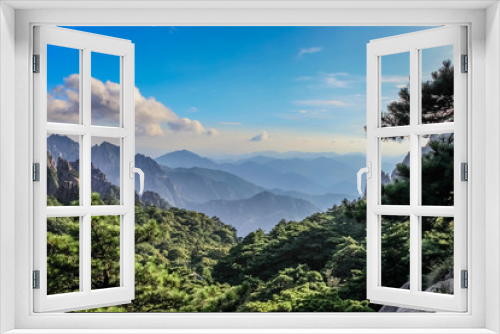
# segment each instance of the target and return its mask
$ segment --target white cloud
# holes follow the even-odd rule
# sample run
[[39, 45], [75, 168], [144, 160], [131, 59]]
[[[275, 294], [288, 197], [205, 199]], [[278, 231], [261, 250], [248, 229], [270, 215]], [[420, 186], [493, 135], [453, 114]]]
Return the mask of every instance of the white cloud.
[[301, 48], [296, 56], [301, 57], [305, 54], [310, 54], [319, 52], [323, 50], [323, 47], [310, 47], [308, 48]]
[[[146, 98], [140, 93], [139, 89], [135, 87], [135, 109], [136, 135], [153, 137], [164, 135], [166, 129], [176, 132], [189, 133], [199, 135], [203, 134], [213, 136], [218, 132], [214, 129], [206, 130], [199, 121], [180, 117], [169, 108], [164, 105], [153, 97]], [[48, 119], [55, 122], [78, 122], [79, 97], [79, 74], [73, 74], [64, 79], [64, 84], [56, 87], [48, 95]], [[119, 122], [120, 98], [120, 85], [109, 81], [105, 83], [92, 77], [91, 84], [92, 123], [103, 125], [114, 125]]]
[[211, 128], [207, 130], [206, 133], [207, 136], [217, 136], [219, 134], [217, 130], [215, 128]]
[[242, 123], [238, 122], [219, 122], [220, 125], [238, 126], [242, 125]]
[[309, 106], [344, 106], [349, 105], [339, 100], [297, 100], [292, 102], [296, 105]]
[[257, 142], [266, 141], [268, 139], [268, 135], [267, 131], [263, 131], [263, 132], [251, 138], [250, 141]]
[[74, 74], [64, 79], [64, 85], [56, 86], [52, 91], [52, 93], [47, 95], [47, 104], [48, 120], [54, 122], [75, 123], [79, 123], [79, 83], [77, 74]]
[[168, 127], [171, 129], [175, 131], [191, 131], [195, 133], [200, 134], [204, 132], [205, 130], [199, 121], [186, 118], [179, 118], [171, 122], [170, 120], [168, 123]]
[[325, 81], [325, 83], [329, 86], [330, 86], [338, 88], [344, 88], [348, 87], [348, 81], [340, 80], [339, 77], [349, 75], [346, 73], [342, 72], [340, 73], [336, 73], [326, 74]]
[[140, 94], [139, 90], [136, 87], [135, 92], [136, 135], [156, 136], [163, 135], [165, 127], [175, 132], [184, 133], [189, 133], [199, 135], [205, 134], [208, 135], [213, 135], [215, 131], [207, 131], [199, 121], [180, 117], [169, 108], [164, 105], [153, 97], [146, 98]]

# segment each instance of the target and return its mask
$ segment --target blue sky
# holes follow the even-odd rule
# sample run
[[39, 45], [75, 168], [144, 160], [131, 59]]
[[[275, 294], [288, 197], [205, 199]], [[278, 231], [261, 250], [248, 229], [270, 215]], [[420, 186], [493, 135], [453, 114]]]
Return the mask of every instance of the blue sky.
[[[154, 118], [160, 127], [146, 127], [137, 134], [137, 150], [153, 156], [184, 148], [212, 156], [218, 156], [267, 150], [320, 152], [329, 151], [341, 153], [364, 152], [365, 148], [363, 127], [366, 122], [366, 44], [371, 40], [426, 29], [428, 27], [70, 27], [79, 30], [132, 40], [135, 44], [136, 60], [135, 70], [136, 85], [141, 95], [150, 105], [159, 103], [173, 113], [163, 117]], [[388, 78], [383, 84], [383, 104], [395, 99], [409, 72], [409, 60], [398, 54], [393, 60], [383, 62], [383, 75]], [[49, 91], [63, 83], [63, 78], [78, 72], [78, 53], [73, 50], [52, 50], [52, 54], [64, 56], [65, 62], [49, 63], [48, 83]], [[92, 76], [103, 83], [119, 81], [115, 56], [92, 54]], [[423, 71], [436, 70], [449, 50], [428, 51]]]

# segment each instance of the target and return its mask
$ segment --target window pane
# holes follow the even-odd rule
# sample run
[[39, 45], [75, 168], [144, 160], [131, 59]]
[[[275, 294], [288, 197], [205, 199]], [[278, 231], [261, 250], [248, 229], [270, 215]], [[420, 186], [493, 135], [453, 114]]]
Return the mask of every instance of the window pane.
[[385, 287], [400, 288], [409, 289], [410, 273], [410, 220], [408, 216], [381, 216], [381, 223], [381, 285]]
[[91, 253], [92, 258], [91, 262], [92, 284], [92, 289], [102, 289], [120, 286], [120, 216], [92, 216], [91, 228], [92, 248]]
[[421, 50], [421, 67], [422, 85], [421, 89], [422, 95], [421, 104], [422, 124], [434, 123], [453, 122], [454, 116], [454, 75], [453, 52], [453, 45], [437, 47]]
[[409, 205], [410, 203], [410, 142], [409, 137], [386, 137], [380, 139], [381, 159], [381, 205]]
[[79, 247], [80, 217], [63, 217], [59, 218], [47, 218], [47, 294], [58, 294], [79, 291], [79, 270], [80, 266], [79, 259]]
[[120, 200], [121, 150], [121, 140], [116, 138], [92, 137], [91, 162], [91, 170], [92, 180], [91, 184], [92, 194], [92, 205], [120, 205]]
[[454, 206], [454, 133], [449, 134], [445, 134], [425, 136], [420, 136], [420, 141], [422, 156], [422, 205]]
[[79, 192], [80, 178], [79, 174], [80, 168], [80, 140], [79, 136], [51, 134], [47, 134], [47, 206], [72, 206], [79, 205], [79, 201], [80, 197]]
[[454, 219], [450, 217], [421, 217], [422, 227], [422, 290], [435, 293], [454, 294], [453, 286], [454, 276], [453, 278], [454, 258]]
[[409, 52], [406, 52], [397, 54], [381, 56], [381, 87], [380, 91], [381, 119], [381, 127], [394, 126], [402, 126], [410, 124], [410, 97], [409, 93], [410, 71], [410, 56]]
[[79, 92], [80, 82], [79, 78], [80, 60], [80, 50], [52, 45], [47, 45], [47, 122], [79, 124]]
[[112, 126], [116, 127], [120, 126], [120, 99], [121, 95], [120, 90], [120, 57], [118, 56], [92, 52], [91, 59], [91, 73], [92, 77], [91, 88], [91, 111], [92, 125], [107, 126]]

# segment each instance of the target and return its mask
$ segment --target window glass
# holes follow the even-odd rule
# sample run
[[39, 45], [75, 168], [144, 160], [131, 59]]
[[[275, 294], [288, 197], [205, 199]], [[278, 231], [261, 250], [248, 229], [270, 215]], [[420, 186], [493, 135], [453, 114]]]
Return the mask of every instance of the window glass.
[[380, 89], [381, 127], [394, 126], [404, 126], [410, 124], [410, 94], [409, 90], [410, 76], [410, 52], [406, 52], [396, 54], [380, 56], [381, 68], [381, 85]]
[[80, 217], [61, 217], [57, 218], [47, 218], [47, 295], [59, 294], [79, 291], [80, 253], [79, 243], [80, 237]]
[[453, 122], [454, 118], [454, 75], [453, 52], [453, 45], [437, 47], [421, 50], [421, 76], [422, 80], [421, 93], [421, 112], [423, 124]]
[[454, 206], [454, 133], [447, 133], [449, 134], [429, 135], [420, 136], [422, 182], [421, 187], [422, 205], [447, 206]]
[[91, 263], [92, 285], [92, 290], [110, 288], [120, 286], [120, 236], [121, 216], [93, 216], [91, 222], [91, 234], [92, 240]]
[[107, 126], [111, 126], [116, 127], [120, 126], [121, 105], [120, 62], [120, 57], [96, 52], [92, 52], [91, 57], [92, 74], [91, 85], [91, 111], [92, 125]]
[[395, 288], [409, 289], [410, 273], [410, 220], [408, 216], [381, 216], [381, 286]]
[[80, 205], [80, 137], [71, 135], [47, 134], [47, 206], [71, 206]]
[[[79, 97], [80, 79], [80, 50], [47, 44], [47, 122], [79, 124], [80, 120], [79, 114], [80, 104]], [[65, 59], [61, 63], [60, 59]]]
[[381, 161], [381, 205], [410, 205], [410, 140], [407, 135], [406, 137], [386, 137], [380, 139]]
[[452, 217], [421, 217], [422, 239], [422, 291], [445, 294], [454, 294], [453, 284], [454, 280], [453, 274], [454, 260], [454, 221]]
[[117, 138], [94, 137], [92, 137], [91, 160], [91, 172], [92, 178], [91, 182], [92, 196], [92, 205], [119, 205], [120, 203], [121, 162], [121, 140]]

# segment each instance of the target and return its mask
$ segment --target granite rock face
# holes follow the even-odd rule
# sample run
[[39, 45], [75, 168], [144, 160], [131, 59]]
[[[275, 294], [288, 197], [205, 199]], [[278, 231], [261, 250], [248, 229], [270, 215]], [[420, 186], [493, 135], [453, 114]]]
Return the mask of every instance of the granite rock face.
[[[71, 202], [79, 200], [79, 159], [73, 162], [69, 162], [61, 157], [58, 157], [57, 164], [49, 152], [47, 152], [47, 195], [56, 198], [58, 202], [64, 205], [70, 205]], [[107, 177], [98, 169], [91, 165], [91, 182], [92, 192], [96, 192], [100, 194], [102, 198], [112, 198], [119, 199], [120, 189], [107, 180]]]
[[57, 174], [58, 182], [59, 186], [57, 190], [56, 197], [59, 200], [64, 200], [65, 204], [79, 199], [79, 175], [78, 171], [74, 169], [72, 165], [68, 162], [60, 157], [59, 157], [57, 161]]
[[168, 202], [163, 199], [160, 195], [154, 192], [150, 191], [145, 191], [141, 198], [142, 203], [147, 206], [154, 206], [163, 209], [167, 209], [171, 207]]
[[79, 181], [78, 170], [73, 167], [75, 166], [60, 157], [59, 157], [56, 164], [52, 156], [47, 151], [47, 195], [50, 195], [56, 198], [61, 204], [67, 205], [71, 202], [79, 199]]

